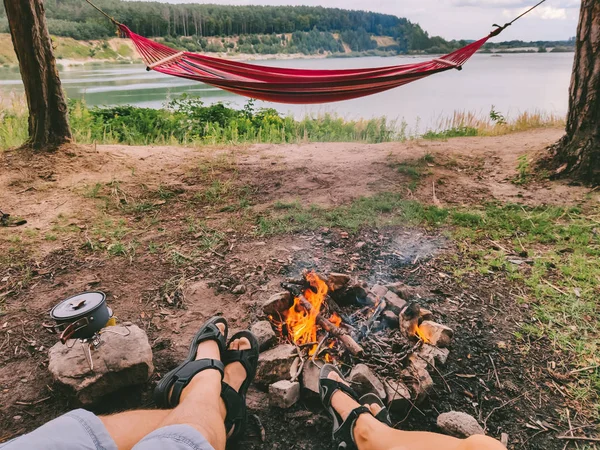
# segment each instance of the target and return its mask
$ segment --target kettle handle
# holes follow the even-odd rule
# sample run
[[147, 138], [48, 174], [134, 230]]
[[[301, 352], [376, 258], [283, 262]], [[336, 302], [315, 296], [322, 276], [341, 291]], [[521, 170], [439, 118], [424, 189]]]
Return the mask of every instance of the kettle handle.
[[62, 332], [59, 338], [62, 344], [66, 344], [66, 343], [75, 333], [88, 325], [89, 321], [87, 317], [85, 317], [77, 321], [69, 324]]

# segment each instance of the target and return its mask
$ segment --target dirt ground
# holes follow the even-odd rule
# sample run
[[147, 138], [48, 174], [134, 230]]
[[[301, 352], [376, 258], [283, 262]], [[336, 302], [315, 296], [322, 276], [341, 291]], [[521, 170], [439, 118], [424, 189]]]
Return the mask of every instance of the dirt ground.
[[[47, 369], [47, 350], [57, 339], [41, 330], [50, 308], [65, 297], [87, 289], [103, 290], [120, 321], [132, 321], [147, 331], [153, 348], [156, 373], [148, 383], [102, 401], [91, 409], [99, 414], [152, 406], [151, 392], [158, 379], [184, 356], [198, 325], [209, 316], [224, 314], [233, 329], [245, 328], [260, 317], [260, 303], [279, 290], [279, 282], [305, 268], [349, 273], [369, 281], [400, 281], [429, 290], [428, 307], [457, 333], [448, 364], [434, 377], [436, 387], [431, 399], [405, 417], [395, 418], [402, 430], [434, 430], [438, 412], [462, 410], [476, 416], [491, 436], [510, 435], [509, 449], [564, 449], [565, 442], [555, 438], [569, 428], [564, 415], [566, 407], [577, 409], [563, 387], [548, 375], [547, 366], [559, 356], [547, 351], [547, 341], [530, 342], [527, 355], [515, 342], [514, 331], [529, 320], [527, 309], [516, 307], [515, 298], [521, 287], [475, 273], [459, 286], [444, 271], [456, 249], [454, 242], [430, 231], [403, 227], [367, 228], [346, 237], [341, 229], [328, 229], [266, 237], [258, 235], [255, 223], [246, 219], [247, 209], [224, 210], [217, 205], [242, 186], [255, 215], [279, 202], [297, 202], [330, 207], [344, 205], [359, 197], [384, 192], [399, 192], [425, 203], [445, 206], [480, 205], [487, 201], [516, 202], [529, 205], [575, 205], [598, 200], [589, 189], [557, 182], [539, 181], [520, 186], [510, 182], [516, 176], [517, 158], [525, 153], [532, 157], [561, 136], [561, 129], [544, 129], [498, 137], [376, 144], [343, 143], [288, 145], [260, 145], [230, 148], [72, 146], [58, 153], [38, 157], [11, 150], [0, 155], [0, 210], [28, 220], [25, 226], [0, 229], [0, 253], [14, 257], [0, 262], [0, 442], [34, 428], [76, 406], [70, 397], [57, 391]], [[256, 424], [250, 424], [249, 436], [239, 448], [325, 449], [332, 425], [316, 401], [308, 398], [285, 413], [269, 408], [266, 394], [253, 388], [249, 400], [250, 411], [259, 417], [266, 431], [266, 442], [261, 442]], [[409, 180], [395, 165], [420, 159], [429, 154], [427, 172], [414, 190], [408, 188]], [[217, 181], [220, 187], [215, 201], [194, 201], [207, 198], [206, 185]], [[219, 244], [199, 247], [199, 242], [212, 236], [205, 229], [219, 230]], [[233, 295], [230, 290], [239, 283], [247, 286], [245, 295]], [[173, 304], [165, 301], [165, 293], [172, 285], [177, 299]], [[116, 236], [128, 245], [124, 249], [108, 244]], [[571, 419], [582, 425], [590, 424], [575, 411]], [[115, 203], [130, 209], [114, 209]]]

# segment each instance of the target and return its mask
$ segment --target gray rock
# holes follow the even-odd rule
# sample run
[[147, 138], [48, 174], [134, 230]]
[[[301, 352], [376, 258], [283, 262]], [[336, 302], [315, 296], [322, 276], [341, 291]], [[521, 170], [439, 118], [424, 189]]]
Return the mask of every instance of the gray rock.
[[400, 282], [397, 283], [389, 284], [388, 283], [385, 287], [399, 296], [403, 299], [409, 301], [428, 297], [428, 292], [422, 288], [410, 286]]
[[294, 405], [300, 398], [300, 384], [297, 382], [291, 382], [288, 380], [281, 380], [269, 386], [269, 405], [283, 409], [287, 409]]
[[381, 285], [374, 285], [370, 290], [371, 293], [380, 299], [383, 299], [387, 293], [389, 289]]
[[484, 435], [485, 433], [483, 428], [479, 424], [475, 418], [465, 413], [456, 411], [451, 411], [440, 415], [437, 420], [437, 426], [443, 433], [462, 438], [467, 438], [476, 435]]
[[411, 394], [405, 383], [389, 380], [384, 384], [386, 395], [386, 404], [390, 412], [401, 414], [407, 411], [411, 404]]
[[400, 314], [402, 310], [407, 306], [407, 302], [391, 291], [389, 291], [385, 294], [384, 298], [387, 304], [387, 308], [391, 311], [396, 314]]
[[272, 296], [264, 303], [263, 307], [263, 311], [265, 315], [270, 316], [276, 316], [281, 313], [289, 309], [293, 304], [293, 300], [292, 296], [290, 292], [285, 291]]
[[445, 348], [451, 345], [454, 333], [452, 329], [444, 325], [434, 322], [426, 320], [419, 326], [420, 330], [427, 338], [430, 344], [441, 348]]
[[432, 366], [435, 366], [436, 364], [445, 365], [447, 361], [450, 351], [446, 348], [441, 348], [428, 344], [424, 344], [421, 348], [418, 353], [420, 357], [424, 359], [426, 362]]
[[261, 321], [256, 323], [251, 327], [251, 331], [257, 338], [259, 342], [261, 352], [265, 351], [272, 347], [277, 341], [277, 337], [269, 321]]
[[296, 357], [296, 347], [290, 344], [278, 346], [261, 354], [259, 360], [255, 381], [260, 386], [267, 386], [282, 380], [290, 379], [292, 375], [291, 372], [292, 366]]
[[319, 388], [320, 368], [310, 360], [305, 363], [302, 373], [302, 387], [314, 393], [319, 393]]
[[[126, 387], [145, 383], [153, 373], [152, 352], [146, 333], [134, 324], [127, 327], [121, 326], [109, 327], [110, 332], [101, 333], [103, 342], [101, 347], [91, 352], [94, 369], [90, 369], [81, 345], [77, 344], [70, 348], [60, 343], [55, 344], [49, 351], [49, 369], [55, 381], [71, 390], [82, 404], [92, 404], [104, 396]], [[128, 328], [131, 334], [124, 336], [115, 333], [126, 334]]]
[[434, 383], [429, 373], [427, 362], [421, 359], [418, 355], [414, 354], [409, 357], [409, 365], [401, 374], [414, 399], [416, 404], [422, 403], [427, 397], [433, 388], [434, 387]]
[[327, 282], [328, 286], [331, 291], [336, 291], [346, 286], [350, 281], [350, 276], [346, 274], [334, 273], [330, 273], [328, 277]]
[[352, 370], [348, 379], [351, 383], [352, 388], [361, 396], [362, 396], [368, 393], [372, 393], [377, 395], [382, 399], [386, 398], [386, 392], [383, 384], [369, 367], [363, 364], [357, 364]]
[[236, 295], [240, 295], [246, 293], [246, 286], [242, 284], [235, 286], [232, 291], [232, 293]]
[[385, 311], [382, 316], [385, 323], [389, 328], [396, 329], [399, 327], [399, 316], [392, 311]]

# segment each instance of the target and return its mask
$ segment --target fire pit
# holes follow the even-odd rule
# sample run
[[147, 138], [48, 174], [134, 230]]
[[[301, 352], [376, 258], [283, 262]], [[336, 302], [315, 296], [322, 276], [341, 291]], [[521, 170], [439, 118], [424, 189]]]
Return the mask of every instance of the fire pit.
[[446, 362], [453, 333], [451, 329], [434, 321], [432, 312], [419, 306], [419, 290], [400, 283], [370, 286], [345, 274], [332, 273], [327, 276], [320, 275], [306, 270], [299, 279], [288, 279], [282, 283], [283, 291], [272, 296], [263, 306], [263, 311], [269, 322], [261, 322], [257, 327], [275, 334], [279, 345], [262, 353], [256, 383], [270, 390], [272, 405], [285, 408], [292, 406], [303, 393], [318, 392], [318, 378], [320, 369], [324, 363], [332, 363], [341, 367], [348, 375], [349, 380], [361, 395], [370, 392], [382, 397], [392, 412], [402, 412], [424, 400], [433, 386], [430, 372]]

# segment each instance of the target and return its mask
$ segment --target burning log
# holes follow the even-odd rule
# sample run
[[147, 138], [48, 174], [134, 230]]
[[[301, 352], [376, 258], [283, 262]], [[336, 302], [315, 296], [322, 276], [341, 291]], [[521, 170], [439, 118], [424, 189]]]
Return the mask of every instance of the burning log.
[[[346, 349], [356, 356], [360, 355], [364, 352], [361, 346], [355, 342], [350, 335], [348, 335], [346, 331], [336, 326], [330, 321], [324, 317], [320, 312], [316, 316], [316, 323], [331, 335], [339, 340], [343, 344]], [[300, 301], [300, 306], [310, 313], [313, 308], [310, 302], [302, 295], [298, 297]]]
[[418, 335], [419, 324], [420, 314], [420, 306], [416, 303], [411, 303], [400, 315], [400, 328], [404, 335], [410, 338], [417, 337]]

